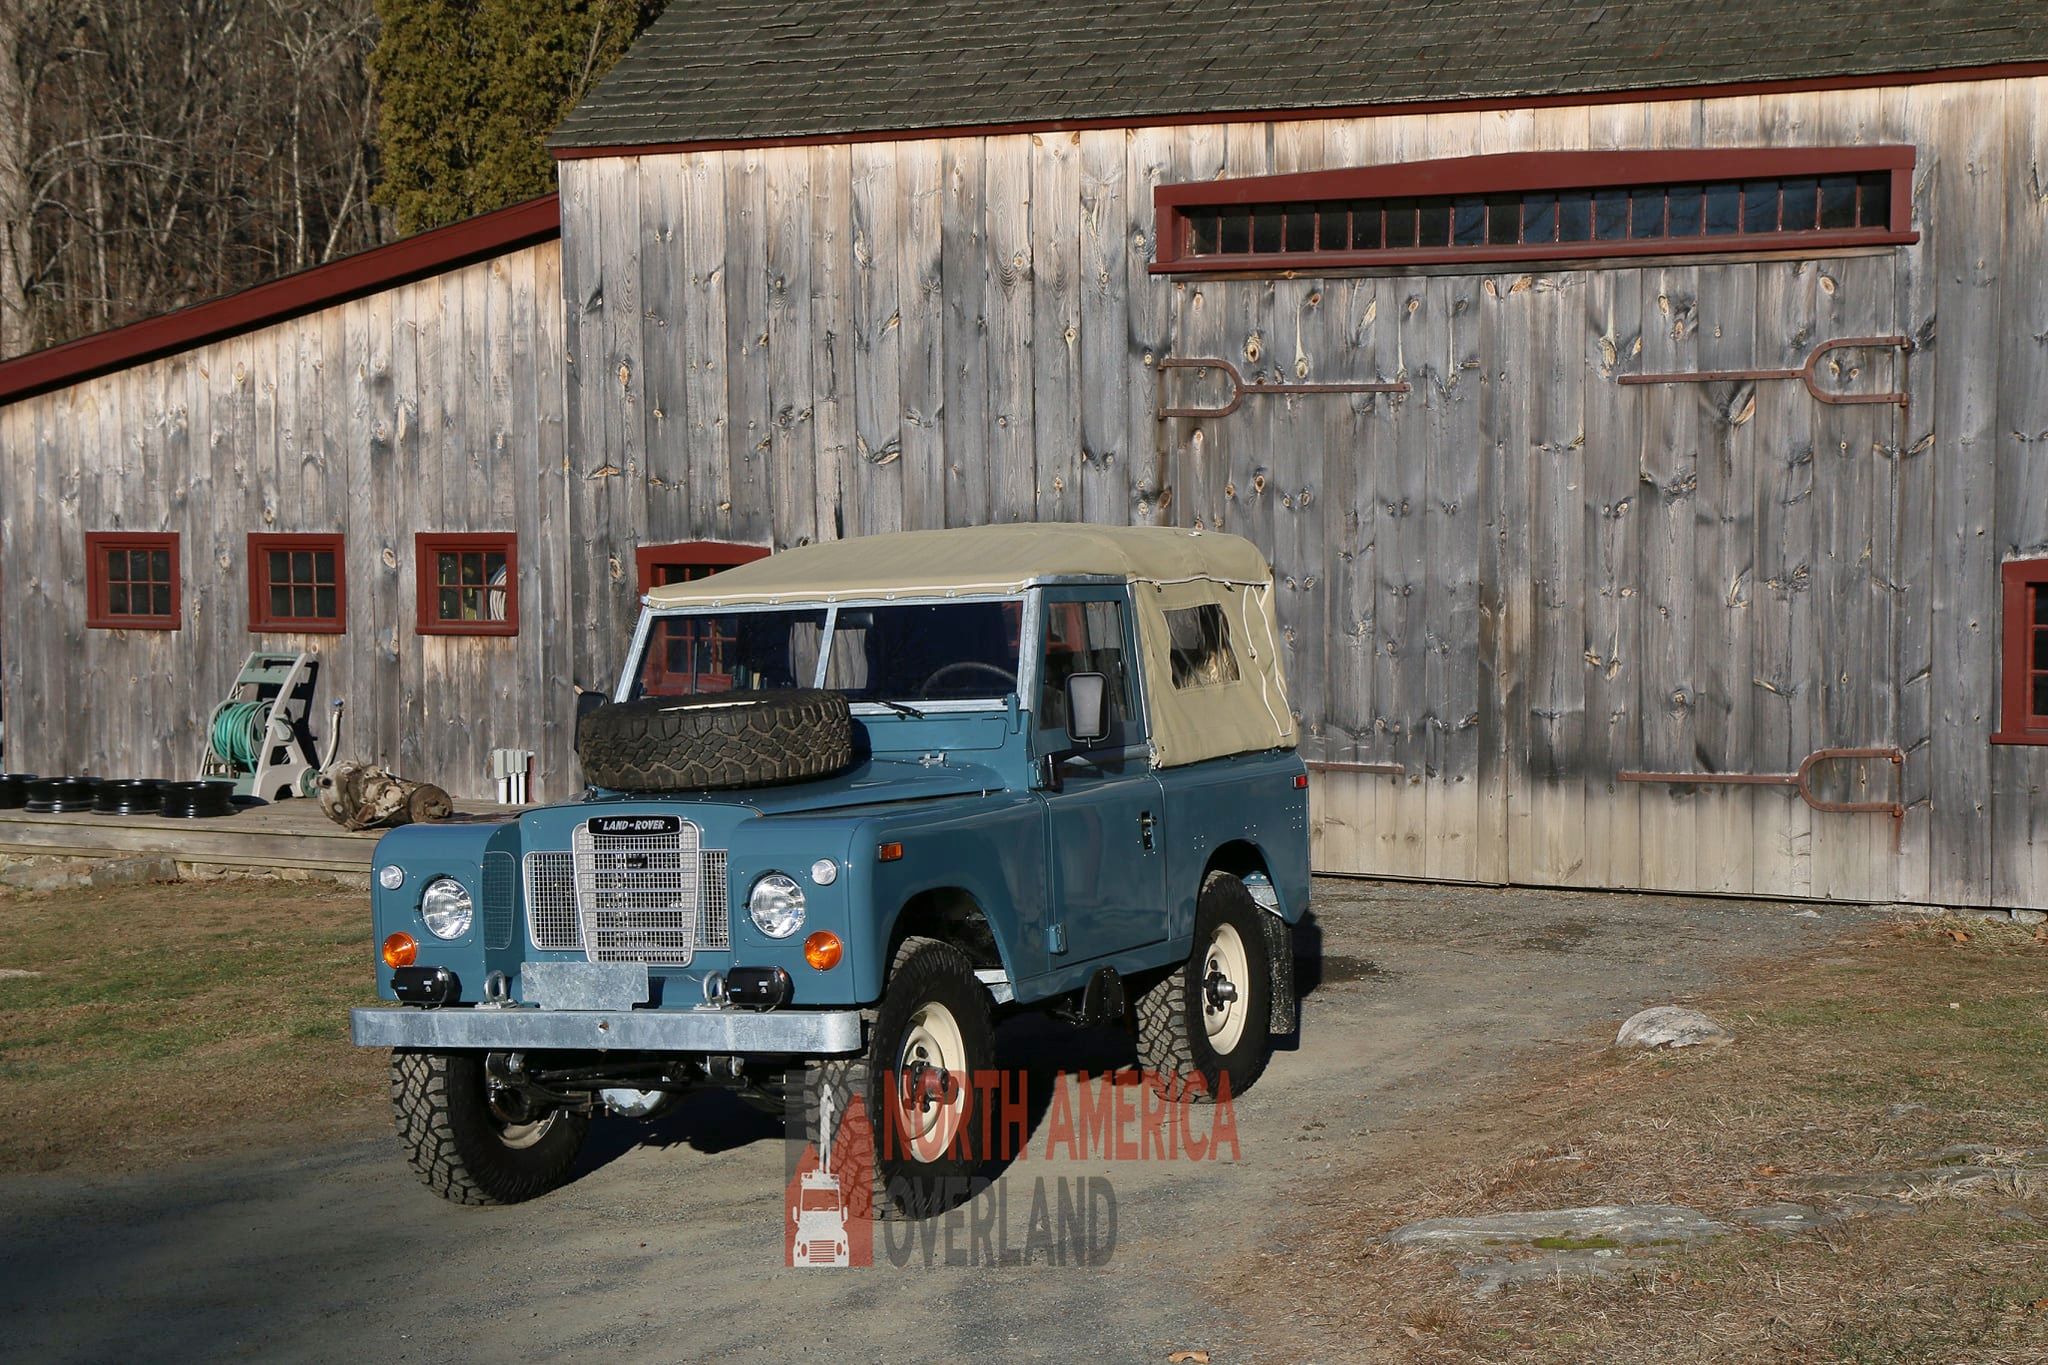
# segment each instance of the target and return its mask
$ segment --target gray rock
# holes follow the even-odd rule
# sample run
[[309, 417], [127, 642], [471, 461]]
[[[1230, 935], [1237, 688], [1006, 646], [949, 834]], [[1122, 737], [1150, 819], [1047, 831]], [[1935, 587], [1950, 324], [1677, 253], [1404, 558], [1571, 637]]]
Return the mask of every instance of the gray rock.
[[1622, 1024], [1616, 1038], [1616, 1046], [1649, 1049], [1723, 1045], [1733, 1040], [1729, 1032], [1701, 1012], [1673, 1005], [1647, 1008], [1632, 1016]]
[[1848, 1215], [1841, 1211], [1808, 1204], [1780, 1202], [1734, 1211], [1731, 1216], [1736, 1220], [1759, 1230], [1784, 1235], [1792, 1235], [1832, 1226], [1844, 1220]]
[[92, 865], [88, 883], [94, 887], [114, 887], [180, 881], [178, 865], [175, 860], [166, 856], [104, 860]]
[[1811, 1193], [1869, 1196], [1904, 1201], [1993, 1189], [2025, 1198], [2048, 1191], [2048, 1172], [2007, 1165], [1984, 1165], [1965, 1161], [1931, 1168], [1843, 1175], [1810, 1176], [1791, 1182], [1794, 1188]]
[[1654, 1256], [1630, 1257], [1618, 1251], [1599, 1250], [1557, 1253], [1526, 1260], [1508, 1260], [1470, 1264], [1459, 1267], [1459, 1277], [1473, 1282], [1474, 1293], [1491, 1296], [1507, 1286], [1537, 1283], [1554, 1285], [1574, 1279], [1609, 1278], [1655, 1264]]
[[37, 971], [24, 969], [0, 967], [0, 980], [34, 978], [39, 977], [43, 974]]
[[1820, 911], [1811, 908], [1795, 912], [1794, 917], [1817, 919], [1822, 917]]
[[2048, 913], [2040, 910], [2015, 908], [2010, 911], [2010, 917], [2014, 923], [2025, 926], [2036, 926], [2048, 921]]
[[31, 892], [48, 892], [89, 887], [106, 888], [180, 880], [177, 861], [166, 856], [105, 859], [94, 861], [45, 856], [31, 856], [13, 859], [0, 866], [0, 886]]
[[1479, 1217], [1426, 1219], [1398, 1228], [1386, 1238], [1393, 1245], [1446, 1250], [1521, 1245], [1556, 1251], [1612, 1250], [1624, 1246], [1678, 1245], [1710, 1240], [1733, 1231], [1729, 1225], [1688, 1208], [1664, 1205], [1592, 1206], [1554, 1210], [1512, 1212]]

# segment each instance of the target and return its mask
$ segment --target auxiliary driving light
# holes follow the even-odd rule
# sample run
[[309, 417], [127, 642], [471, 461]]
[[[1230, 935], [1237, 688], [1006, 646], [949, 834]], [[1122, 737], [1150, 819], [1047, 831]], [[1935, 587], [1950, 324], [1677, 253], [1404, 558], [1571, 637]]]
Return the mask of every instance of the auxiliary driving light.
[[827, 971], [837, 965], [842, 958], [843, 946], [840, 939], [830, 931], [818, 931], [809, 936], [804, 942], [804, 955], [807, 962], [814, 970]]
[[816, 885], [825, 886], [833, 884], [836, 880], [838, 873], [838, 867], [835, 861], [829, 858], [819, 860], [813, 863], [810, 869], [810, 875]]
[[395, 932], [385, 939], [382, 946], [382, 959], [387, 966], [395, 969], [412, 965], [416, 961], [418, 945], [412, 936], [403, 932]]
[[387, 890], [397, 890], [403, 885], [405, 878], [404, 870], [396, 865], [386, 865], [378, 871], [378, 881], [380, 886]]

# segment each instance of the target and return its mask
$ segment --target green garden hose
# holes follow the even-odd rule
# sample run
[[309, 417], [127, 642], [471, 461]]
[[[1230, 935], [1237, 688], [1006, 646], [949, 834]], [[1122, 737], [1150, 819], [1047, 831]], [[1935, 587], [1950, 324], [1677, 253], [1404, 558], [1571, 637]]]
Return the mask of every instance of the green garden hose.
[[211, 743], [216, 756], [243, 772], [253, 772], [257, 767], [263, 751], [268, 704], [261, 702], [228, 702], [217, 708], [213, 719]]

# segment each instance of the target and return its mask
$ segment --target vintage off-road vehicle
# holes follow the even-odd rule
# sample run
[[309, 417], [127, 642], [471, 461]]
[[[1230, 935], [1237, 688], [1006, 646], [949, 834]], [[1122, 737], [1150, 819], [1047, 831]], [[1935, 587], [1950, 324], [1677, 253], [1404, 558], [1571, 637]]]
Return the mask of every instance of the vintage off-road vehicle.
[[1170, 529], [1037, 525], [888, 535], [805, 547], [649, 594], [615, 698], [578, 723], [587, 796], [500, 822], [403, 826], [378, 843], [373, 894], [378, 991], [397, 1004], [354, 1011], [354, 1041], [391, 1050], [395, 1122], [412, 1165], [434, 1191], [462, 1203], [517, 1202], [565, 1181], [593, 1115], [649, 1116], [691, 1087], [727, 1086], [763, 1105], [867, 1114], [917, 1140], [874, 1151], [874, 1184], [911, 1209], [979, 1164], [983, 1097], [968, 1078], [993, 1068], [992, 1014], [1025, 1006], [1134, 1027], [1139, 1061], [1169, 1098], [1199, 1101], [1249, 1087], [1295, 1014], [1290, 927], [1308, 908], [1307, 780], [1281, 675], [1270, 569], [1252, 544], [1235, 536]]

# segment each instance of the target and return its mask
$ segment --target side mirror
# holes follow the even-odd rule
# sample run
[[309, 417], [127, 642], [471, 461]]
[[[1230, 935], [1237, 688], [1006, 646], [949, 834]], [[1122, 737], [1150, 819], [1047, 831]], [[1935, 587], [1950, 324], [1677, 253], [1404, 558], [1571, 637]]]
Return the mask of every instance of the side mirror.
[[1067, 734], [1071, 742], [1084, 745], [1098, 743], [1107, 737], [1109, 725], [1107, 705], [1107, 677], [1101, 672], [1076, 672], [1068, 676], [1064, 682], [1067, 716]]

